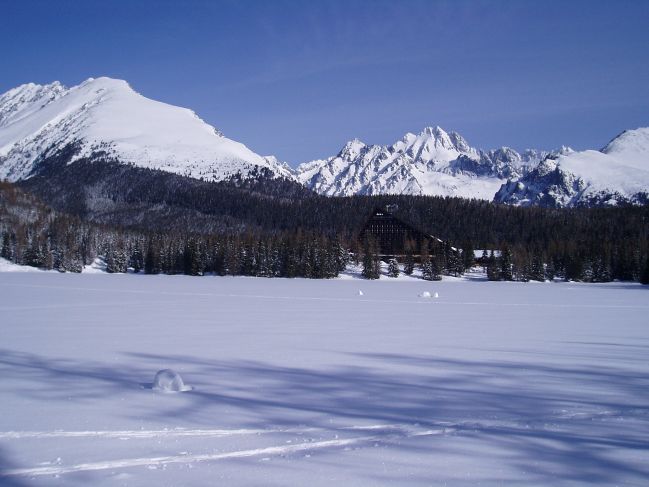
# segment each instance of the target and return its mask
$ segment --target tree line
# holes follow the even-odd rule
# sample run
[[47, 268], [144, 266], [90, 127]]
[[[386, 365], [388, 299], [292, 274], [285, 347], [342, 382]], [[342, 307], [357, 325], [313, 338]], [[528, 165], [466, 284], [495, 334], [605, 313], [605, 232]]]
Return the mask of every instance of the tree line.
[[[254, 217], [219, 226], [219, 230], [205, 233], [171, 225], [168, 229], [103, 224], [84, 217], [55, 211], [30, 194], [9, 183], [0, 183], [0, 256], [16, 263], [76, 273], [99, 257], [103, 258], [109, 272], [123, 272], [130, 267], [135, 272], [198, 275], [204, 274], [326, 278], [335, 277], [351, 262], [359, 264], [364, 276], [371, 279], [380, 277], [379, 247], [370, 239], [360, 243], [355, 237], [374, 208], [397, 203], [396, 215], [428, 233], [442, 238], [445, 243], [436, 250], [412, 249], [387, 263], [387, 275], [412, 274], [417, 268], [424, 279], [437, 279], [444, 275], [460, 275], [475, 264], [483, 266], [490, 280], [541, 280], [557, 278], [590, 282], [617, 280], [649, 282], [649, 207], [559, 210], [503, 207], [486, 202], [453, 198], [394, 196], [334, 198], [313, 197], [280, 202], [268, 197], [261, 206], [255, 194], [237, 193], [243, 205]], [[275, 227], [258, 224], [263, 214], [282, 222], [288, 217], [294, 219], [292, 226], [285, 222]], [[475, 248], [499, 251], [474, 258]]]
[[152, 232], [118, 228], [89, 222], [77, 217], [56, 212], [41, 203], [31, 195], [7, 183], [0, 183], [0, 256], [14, 263], [65, 272], [79, 272], [99, 257], [103, 259], [107, 271], [111, 273], [132, 272], [197, 275], [212, 273], [218, 275], [244, 275], [249, 276], [327, 278], [335, 277], [349, 264], [349, 252], [341, 239], [303, 230], [268, 233], [257, 232], [227, 233], [206, 235], [174, 232]]

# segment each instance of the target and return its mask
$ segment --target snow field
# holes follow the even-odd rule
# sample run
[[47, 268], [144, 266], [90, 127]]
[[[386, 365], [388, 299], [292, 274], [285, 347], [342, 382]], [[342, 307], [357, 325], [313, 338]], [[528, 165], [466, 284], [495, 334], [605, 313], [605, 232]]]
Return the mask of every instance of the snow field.
[[[277, 279], [42, 273], [0, 273], [0, 485], [330, 485], [333, 481], [348, 485], [550, 485], [611, 484], [644, 485], [649, 477], [649, 370], [648, 289], [636, 284], [496, 283], [451, 279], [433, 283], [412, 279], [361, 281], [352, 278], [327, 281]], [[179, 394], [160, 394], [150, 388], [157, 371], [171, 368], [195, 389]], [[423, 293], [438, 294], [438, 299], [421, 299]]]

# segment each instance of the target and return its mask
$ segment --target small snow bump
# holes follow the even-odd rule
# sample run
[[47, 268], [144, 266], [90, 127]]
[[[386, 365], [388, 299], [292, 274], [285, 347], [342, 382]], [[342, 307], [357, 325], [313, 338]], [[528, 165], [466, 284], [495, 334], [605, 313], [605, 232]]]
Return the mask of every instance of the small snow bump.
[[185, 385], [185, 384], [181, 376], [175, 371], [171, 369], [164, 369], [157, 372], [155, 376], [152, 388], [157, 391], [168, 393], [191, 391], [193, 387]]

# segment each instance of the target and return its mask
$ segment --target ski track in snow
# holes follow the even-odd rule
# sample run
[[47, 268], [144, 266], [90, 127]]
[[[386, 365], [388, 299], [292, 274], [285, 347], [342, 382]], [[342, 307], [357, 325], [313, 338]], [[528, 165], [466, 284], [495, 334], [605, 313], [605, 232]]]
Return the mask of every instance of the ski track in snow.
[[[395, 440], [408, 438], [443, 435], [454, 432], [454, 428], [445, 427], [440, 429], [416, 431], [401, 429], [404, 425], [372, 425], [368, 426], [352, 426], [338, 429], [338, 431], [384, 431], [385, 433], [358, 437], [308, 442], [299, 444], [276, 446], [228, 452], [190, 455], [184, 454], [154, 457], [141, 457], [85, 463], [67, 466], [51, 466], [28, 468], [17, 468], [0, 471], [0, 477], [25, 476], [44, 476], [144, 466], [160, 466], [170, 464], [183, 464], [262, 456], [280, 456], [309, 451], [340, 448], [371, 443], [388, 443]], [[162, 436], [221, 436], [269, 433], [305, 433], [322, 430], [315, 428], [266, 430], [176, 430], [128, 431], [70, 431], [34, 432], [8, 432], [0, 433], [0, 438], [11, 438], [94, 437], [120, 438], [124, 437], [143, 438]]]
[[[521, 428], [526, 426], [515, 421], [497, 421], [479, 422], [463, 422], [457, 423], [441, 421], [434, 425], [435, 429], [416, 430], [418, 425], [398, 424], [354, 425], [326, 430], [314, 427], [263, 429], [181, 429], [144, 430], [32, 431], [14, 431], [0, 432], [0, 439], [18, 440], [24, 439], [72, 438], [139, 439], [191, 437], [222, 437], [248, 435], [285, 434], [295, 434], [299, 435], [312, 433], [329, 434], [336, 434], [336, 440], [306, 441], [300, 444], [286, 445], [217, 453], [191, 455], [183, 452], [177, 455], [153, 457], [141, 457], [85, 463], [67, 466], [60, 465], [10, 469], [0, 472], [0, 477], [61, 475], [71, 473], [146, 466], [160, 466], [170, 464], [183, 464], [214, 461], [261, 456], [282, 456], [300, 452], [329, 449], [333, 450], [348, 446], [375, 443], [388, 444], [392, 441], [409, 438], [457, 434], [463, 430], [480, 431], [488, 434], [490, 430], [501, 428]], [[601, 417], [615, 416], [618, 411], [597, 411], [572, 413], [567, 411], [563, 411], [543, 421], [582, 420], [591, 421]], [[338, 439], [336, 432], [374, 432], [374, 435]]]
[[[199, 436], [218, 437], [240, 435], [257, 435], [275, 433], [304, 434], [319, 431], [323, 432], [322, 428], [315, 428], [305, 427], [303, 428], [261, 429], [185, 429], [181, 428], [156, 430], [107, 430], [67, 431], [63, 430], [43, 431], [14, 431], [0, 432], [0, 439], [49, 438], [85, 438], [92, 437], [115, 438], [142, 438], [165, 437], [192, 437]], [[406, 428], [409, 426], [402, 424], [382, 424], [374, 425], [353, 426], [334, 428], [333, 431], [393, 430]], [[448, 423], [439, 423], [445, 427]]]
[[103, 431], [65, 431], [61, 430], [47, 431], [16, 431], [0, 432], [0, 439], [48, 438], [110, 438], [127, 439], [169, 437], [218, 437], [242, 435], [253, 435], [271, 433], [294, 433], [307, 432], [310, 430], [280, 430], [258, 429], [235, 429], [231, 430], [219, 429], [196, 429], [192, 430], [176, 429], [170, 430], [125, 430]]
[[[303, 296], [289, 296], [246, 294], [218, 293], [188, 293], [159, 291], [111, 290], [111, 292], [118, 292], [128, 294], [150, 294], [172, 296], [183, 296], [260, 299], [297, 301], [355, 302], [380, 303], [421, 304], [434, 305], [512, 307], [564, 308], [613, 309], [649, 309], [649, 305], [582, 304], [572, 303], [563, 304], [551, 303], [498, 303], [482, 301], [448, 301], [436, 299], [430, 300], [415, 299], [411, 300], [399, 300], [358, 298]], [[10, 287], [21, 287], [55, 289], [60, 289], [56, 286], [13, 284]], [[82, 291], [105, 292], [103, 288], [69, 287], [65, 289]], [[0, 311], [19, 310], [23, 308], [0, 307]], [[100, 306], [106, 303], [98, 303], [93, 305], [79, 305], [82, 306]], [[43, 308], [59, 307], [59, 305], [43, 306]], [[77, 305], [64, 305], [65, 308], [73, 307]], [[10, 286], [5, 283], [0, 283], [0, 285]], [[35, 306], [28, 309], [39, 308]]]

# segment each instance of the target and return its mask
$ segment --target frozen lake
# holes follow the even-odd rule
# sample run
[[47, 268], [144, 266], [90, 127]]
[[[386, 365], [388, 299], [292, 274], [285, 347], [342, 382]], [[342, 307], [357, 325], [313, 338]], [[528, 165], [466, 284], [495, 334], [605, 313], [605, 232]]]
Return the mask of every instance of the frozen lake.
[[[36, 485], [266, 485], [493, 485], [649, 484], [649, 288], [635, 284], [501, 283], [448, 280], [443, 282], [338, 280], [324, 281], [224, 277], [148, 276], [30, 272], [0, 275], [0, 485]], [[165, 394], [150, 387], [160, 369], [175, 369], [192, 391]], [[425, 290], [439, 298], [420, 298]]]

